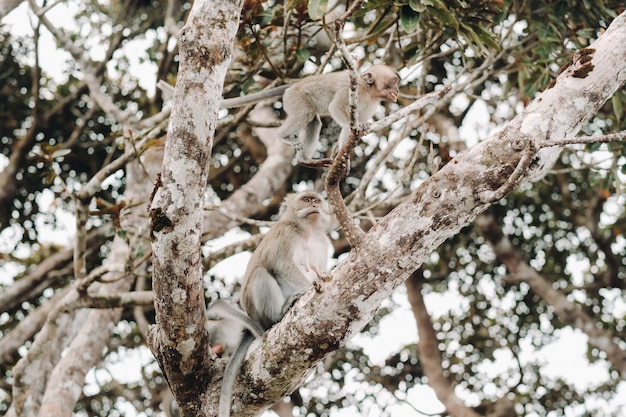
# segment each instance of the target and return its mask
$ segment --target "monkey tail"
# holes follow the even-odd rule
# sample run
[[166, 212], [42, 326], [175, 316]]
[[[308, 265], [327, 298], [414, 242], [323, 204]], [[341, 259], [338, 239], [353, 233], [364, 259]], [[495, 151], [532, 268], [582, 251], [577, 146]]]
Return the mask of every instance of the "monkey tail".
[[248, 331], [246, 331], [241, 342], [234, 353], [226, 367], [222, 381], [219, 404], [218, 417], [230, 417], [230, 413], [232, 402], [232, 397], [236, 379], [239, 374], [247, 352], [255, 337]]
[[261, 337], [264, 331], [260, 324], [253, 320], [246, 314], [244, 312], [223, 300], [216, 300], [209, 308], [209, 313], [214, 312], [219, 317], [235, 319], [245, 326], [253, 335], [256, 338]]

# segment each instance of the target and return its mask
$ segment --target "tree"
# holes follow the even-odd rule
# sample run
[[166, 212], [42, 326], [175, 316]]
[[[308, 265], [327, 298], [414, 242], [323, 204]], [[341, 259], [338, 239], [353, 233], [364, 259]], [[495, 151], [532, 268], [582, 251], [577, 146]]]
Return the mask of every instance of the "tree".
[[[624, 235], [622, 86], [626, 80], [626, 13], [615, 12], [620, 4], [598, 3], [587, 9], [576, 2], [469, 2], [465, 4], [354, 2], [346, 11], [341, 4], [248, 2], [144, 3], [80, 4], [75, 15], [92, 32], [78, 36], [49, 17], [59, 5], [39, 6], [32, 2], [35, 37], [18, 40], [3, 29], [2, 94], [3, 154], [7, 156], [0, 178], [4, 270], [13, 276], [0, 293], [3, 308], [0, 347], [7, 415], [115, 415], [125, 399], [138, 411], [155, 416], [170, 387], [184, 415], [214, 415], [225, 360], [210, 354], [204, 322], [205, 304], [218, 297], [237, 297], [237, 284], [210, 268], [236, 253], [252, 249], [260, 237], [258, 219], [270, 220], [284, 194], [295, 188], [324, 186], [342, 227], [334, 234], [336, 267], [318, 291], [312, 289], [251, 349], [232, 404], [240, 415], [255, 415], [298, 389], [316, 369], [319, 375], [292, 396], [291, 408], [301, 405], [307, 414], [326, 415], [335, 407], [371, 407], [367, 394], [387, 392], [387, 403], [399, 403], [412, 389], [429, 383], [441, 404], [434, 413], [454, 415], [558, 415], [568, 409], [596, 415], [617, 415], [626, 367], [624, 339]], [[281, 107], [265, 104], [229, 112], [219, 110], [220, 96], [245, 94], [305, 73], [354, 66], [354, 55], [362, 62], [383, 61], [402, 69], [404, 98], [386, 111], [395, 122], [381, 120], [372, 125], [373, 136], [357, 129], [328, 171], [292, 166], [292, 151], [274, 138]], [[568, 379], [548, 376], [531, 346], [548, 346], [563, 328], [577, 329], [588, 338], [588, 361], [606, 365], [604, 380], [577, 387]], [[372, 335], [394, 308], [403, 284], [420, 336], [378, 365], [351, 338], [364, 330]], [[28, 68], [20, 54], [39, 56], [37, 37], [47, 32], [71, 55], [72, 75], [62, 82], [45, 77], [40, 59]], [[132, 45], [150, 40], [156, 77], [177, 84], [172, 98], [146, 92], [131, 71]], [[164, 375], [150, 358], [141, 368], [141, 378], [127, 384], [116, 374], [101, 376], [116, 358], [149, 344]], [[72, 249], [45, 241], [45, 231], [60, 226], [62, 212], [73, 212], [76, 228]], [[464, 308], [449, 308], [435, 318], [430, 311], [435, 294], [449, 295]], [[464, 138], [481, 105], [485, 110], [478, 144]], [[105, 41], [104, 60], [94, 61], [86, 51], [95, 40]], [[232, 228], [251, 237], [228, 244], [216, 244]], [[328, 153], [338, 132], [330, 125], [321, 152]], [[505, 369], [487, 373], [484, 366], [506, 355]], [[350, 394], [349, 373], [357, 373], [359, 394]], [[351, 157], [351, 173], [343, 179], [341, 163]], [[418, 108], [421, 97], [437, 97], [433, 104]], [[340, 385], [339, 394], [319, 395], [315, 388], [331, 391]], [[418, 397], [407, 402], [425, 412]], [[282, 404], [274, 410], [292, 415]]]

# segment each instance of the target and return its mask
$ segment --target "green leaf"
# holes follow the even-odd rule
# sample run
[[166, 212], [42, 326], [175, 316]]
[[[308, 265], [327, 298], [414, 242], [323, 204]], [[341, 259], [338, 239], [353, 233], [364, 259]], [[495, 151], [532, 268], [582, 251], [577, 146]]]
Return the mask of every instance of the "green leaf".
[[612, 101], [612, 105], [615, 116], [619, 125], [621, 124], [621, 120], [623, 113], [623, 107], [621, 97], [618, 96], [618, 94], [614, 94], [611, 99]]
[[308, 14], [312, 20], [317, 20], [321, 19], [326, 12], [328, 7], [328, 0], [309, 0], [308, 5]]
[[438, 1], [432, 1], [432, 7], [429, 8], [429, 12], [444, 26], [452, 27], [455, 31], [459, 29], [459, 22], [455, 15], [451, 12], [445, 3]]
[[311, 55], [309, 50], [305, 48], [301, 48], [296, 51], [296, 57], [299, 62], [305, 62], [309, 59]]
[[408, 33], [413, 33], [416, 29], [419, 23], [420, 14], [412, 9], [409, 5], [404, 5], [401, 9], [401, 14], [400, 18], [401, 25], [404, 31]]
[[425, 11], [426, 10], [426, 6], [423, 1], [417, 0], [409, 0], [409, 4], [410, 8], [416, 12], [420, 13]]

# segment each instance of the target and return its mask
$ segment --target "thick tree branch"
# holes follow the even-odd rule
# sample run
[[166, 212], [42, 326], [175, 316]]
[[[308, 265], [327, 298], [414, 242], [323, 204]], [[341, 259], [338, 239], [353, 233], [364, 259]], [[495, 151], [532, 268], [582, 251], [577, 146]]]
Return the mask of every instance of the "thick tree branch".
[[148, 342], [184, 414], [203, 415], [207, 406], [206, 397], [198, 394], [209, 384], [210, 366], [208, 335], [204, 325], [205, 317], [204, 291], [202, 287], [202, 254], [200, 250], [204, 199], [208, 170], [224, 79], [229, 66], [243, 0], [234, 2], [225, 0], [210, 1], [201, 0], [194, 3], [186, 23], [178, 34], [180, 53], [180, 65], [168, 131], [161, 174], [155, 185], [149, 209], [153, 242], [153, 288], [155, 295], [156, 326], [150, 330]]
[[425, 306], [422, 294], [422, 282], [423, 278], [420, 270], [416, 270], [406, 281], [408, 297], [410, 303], [415, 317], [419, 336], [418, 345], [419, 357], [423, 367], [424, 375], [428, 378], [428, 382], [435, 392], [438, 399], [446, 406], [446, 411], [455, 417], [479, 417], [478, 414], [464, 404], [462, 400], [455, 394], [453, 386], [449, 378], [445, 375], [443, 367], [441, 354], [438, 348], [438, 342], [431, 318]]
[[[472, 148], [462, 152], [413, 192], [409, 198], [367, 232], [361, 242], [333, 272], [331, 282], [322, 282], [317, 291], [310, 290], [299, 299], [283, 320], [267, 332], [263, 339], [253, 344], [239, 380], [246, 383], [238, 384], [235, 390], [234, 409], [240, 411], [239, 417], [251, 416], [271, 405], [300, 385], [324, 356], [344, 343], [368, 323], [382, 302], [446, 239], [455, 235], [489, 206], [477, 198], [484, 190], [496, 190], [505, 184], [521, 158], [518, 145], [531, 137], [536, 139], [574, 136], [626, 81], [626, 12], [616, 18], [600, 38], [593, 43], [595, 69], [582, 79], [566, 69], [559, 77], [556, 86], [546, 91], [529, 104], [526, 110], [493, 135]], [[550, 169], [560, 153], [558, 148], [539, 149], [531, 165], [520, 177], [520, 183], [542, 177]], [[211, 398], [217, 398], [219, 387], [210, 387]], [[563, 103], [576, 103], [569, 107]]]

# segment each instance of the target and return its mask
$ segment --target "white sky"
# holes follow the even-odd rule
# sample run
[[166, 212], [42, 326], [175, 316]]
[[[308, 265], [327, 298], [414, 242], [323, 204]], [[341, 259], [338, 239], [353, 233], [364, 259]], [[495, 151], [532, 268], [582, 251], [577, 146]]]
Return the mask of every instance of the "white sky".
[[[542, 373], [551, 377], [561, 377], [581, 388], [598, 384], [607, 379], [607, 365], [601, 362], [591, 365], [586, 361], [587, 337], [578, 330], [565, 329], [557, 331], [557, 336], [552, 344], [538, 349], [528, 340], [523, 341], [521, 359], [523, 363], [539, 359], [545, 363]], [[400, 306], [381, 321], [380, 334], [372, 338], [365, 334], [358, 335], [351, 342], [363, 347], [374, 363], [382, 364], [387, 357], [406, 345], [417, 342], [415, 322], [405, 295], [399, 291], [393, 298]], [[58, 49], [50, 34], [43, 29], [40, 41], [42, 55], [40, 61], [46, 74], [61, 82], [67, 79], [64, 64], [71, 55]], [[109, 364], [108, 371], [125, 380], [140, 377], [140, 364], [149, 362], [150, 352], [145, 349], [134, 352], [129, 351], [127, 356], [119, 358], [119, 362]], [[469, 147], [488, 134], [488, 112], [478, 104], [473, 110], [472, 124], [461, 127], [462, 136], [469, 139]], [[425, 299], [428, 309], [435, 319], [451, 310], [465, 307], [453, 300], [461, 300], [452, 290], [445, 294], [426, 294]], [[412, 389], [407, 401], [422, 411], [429, 413], [441, 412], [443, 408], [430, 388], [420, 386]], [[74, 232], [74, 214], [56, 210], [55, 215], [62, 219], [63, 227], [44, 234], [49, 241], [71, 245]], [[211, 272], [232, 280], [242, 276], [249, 254], [241, 254], [217, 265]], [[24, 2], [3, 21], [11, 25], [11, 33], [22, 35], [32, 34], [27, 11], [27, 2]], [[508, 351], [501, 350], [496, 353], [494, 362], [482, 364], [482, 370], [488, 374], [495, 375], [501, 373], [503, 369], [516, 368], [515, 362]], [[71, 1], [57, 5], [47, 16], [56, 24], [69, 28], [76, 28], [70, 17], [75, 4]], [[132, 72], [137, 76], [141, 75], [143, 87], [154, 86], [154, 65], [139, 64], [140, 54], [136, 54]], [[0, 235], [0, 250], [4, 252], [22, 239], [13, 229], [8, 229]], [[16, 265], [6, 264], [0, 271], [0, 283], [8, 284], [19, 270]], [[94, 381], [102, 381], [110, 378], [104, 370], [88, 374], [86, 393], [95, 388]], [[421, 415], [407, 405], [393, 406], [394, 415], [411, 416]], [[612, 402], [626, 410], [626, 383], [621, 383], [618, 396]], [[54, 196], [45, 192], [40, 197], [40, 208], [45, 209]], [[618, 294], [613, 298], [618, 310], [625, 315], [626, 305]], [[333, 417], [355, 416], [355, 410], [349, 408], [340, 412], [333, 412]], [[220, 240], [224, 244], [239, 237], [236, 232]], [[137, 51], [142, 51], [142, 44], [135, 43], [125, 47]], [[95, 58], [102, 52], [95, 44], [91, 52]], [[0, 169], [6, 165], [6, 158], [0, 154]], [[373, 407], [368, 415], [377, 416], [380, 411]], [[567, 416], [579, 415], [575, 409], [567, 410]], [[133, 412], [129, 410], [127, 415], [132, 416]], [[496, 387], [492, 387], [495, 395]]]

